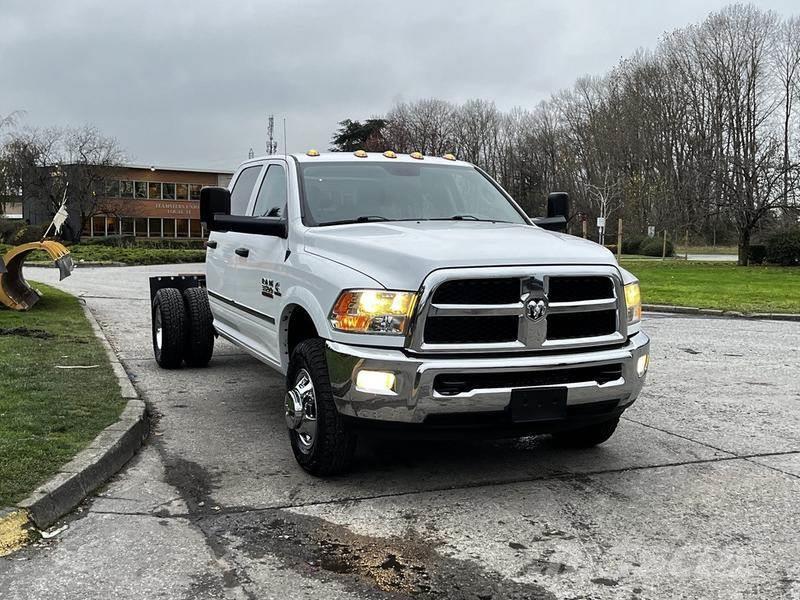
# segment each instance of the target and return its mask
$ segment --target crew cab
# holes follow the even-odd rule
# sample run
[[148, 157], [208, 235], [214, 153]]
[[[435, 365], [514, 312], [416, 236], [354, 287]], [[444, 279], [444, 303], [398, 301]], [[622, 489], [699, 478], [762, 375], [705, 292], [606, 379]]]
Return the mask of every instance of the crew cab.
[[338, 474], [350, 466], [358, 437], [366, 432], [409, 436], [482, 435], [521, 436], [549, 432], [564, 446], [592, 446], [606, 441], [642, 389], [649, 362], [649, 339], [641, 329], [641, 304], [638, 281], [603, 246], [563, 233], [569, 208], [566, 193], [550, 194], [547, 218], [532, 219], [480, 168], [449, 155], [439, 157], [386, 153], [309, 153], [264, 157], [243, 162], [227, 187], [201, 190], [201, 218], [209, 231], [205, 274], [151, 279], [154, 353], [161, 367], [204, 366], [210, 362], [215, 336], [226, 339], [285, 376], [287, 390], [282, 407], [294, 455], [301, 467], [316, 475]]

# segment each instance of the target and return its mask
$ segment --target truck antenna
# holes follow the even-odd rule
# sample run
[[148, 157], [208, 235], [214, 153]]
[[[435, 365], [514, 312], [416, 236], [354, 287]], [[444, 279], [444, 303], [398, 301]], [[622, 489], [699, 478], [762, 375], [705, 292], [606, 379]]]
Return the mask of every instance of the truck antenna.
[[286, 119], [284, 116], [283, 120], [284, 146], [284, 157], [286, 160], [287, 156], [287, 136], [286, 129], [287, 131], [286, 123]]

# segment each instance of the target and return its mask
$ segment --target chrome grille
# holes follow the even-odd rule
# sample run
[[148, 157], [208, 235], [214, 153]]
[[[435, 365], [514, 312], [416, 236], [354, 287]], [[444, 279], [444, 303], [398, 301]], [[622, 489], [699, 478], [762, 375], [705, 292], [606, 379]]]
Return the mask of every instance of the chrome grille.
[[[621, 278], [617, 270], [610, 266], [568, 266], [530, 267], [476, 268], [443, 270], [432, 273], [423, 285], [419, 311], [412, 324], [408, 340], [409, 350], [423, 352], [505, 352], [570, 348], [607, 345], [622, 342], [627, 336]], [[528, 304], [546, 298], [546, 316], [536, 319], [528, 315]]]

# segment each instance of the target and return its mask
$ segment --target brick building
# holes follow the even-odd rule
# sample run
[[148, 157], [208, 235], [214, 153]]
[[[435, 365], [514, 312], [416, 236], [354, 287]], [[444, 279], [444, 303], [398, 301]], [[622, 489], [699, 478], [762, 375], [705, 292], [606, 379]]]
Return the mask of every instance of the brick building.
[[127, 165], [116, 169], [106, 179], [104, 196], [98, 204], [101, 213], [94, 216], [84, 229], [81, 235], [89, 237], [113, 235], [134, 235], [138, 237], [161, 237], [194, 238], [205, 237], [199, 218], [199, 203], [200, 189], [204, 186], [227, 186], [232, 176], [232, 171], [189, 169]]
[[[195, 169], [154, 166], [125, 165], [108, 169], [107, 175], [103, 173], [104, 182], [95, 192], [97, 200], [91, 203], [94, 216], [82, 225], [81, 237], [100, 237], [114, 235], [132, 235], [140, 237], [200, 238], [205, 236], [199, 218], [199, 201], [200, 189], [204, 186], [228, 186], [233, 171]], [[23, 216], [30, 224], [48, 224], [53, 215], [47, 204], [38, 199], [34, 188], [24, 193]], [[80, 209], [74, 205], [76, 198], [68, 196], [69, 228], [76, 233], [81, 227]]]

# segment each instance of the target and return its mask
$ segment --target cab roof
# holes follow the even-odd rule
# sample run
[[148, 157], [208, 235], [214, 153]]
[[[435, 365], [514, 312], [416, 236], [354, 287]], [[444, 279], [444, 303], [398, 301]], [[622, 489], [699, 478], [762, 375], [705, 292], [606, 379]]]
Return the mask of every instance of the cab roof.
[[[295, 153], [289, 154], [301, 164], [325, 162], [377, 162], [394, 163], [399, 162], [421, 164], [454, 165], [461, 166], [474, 166], [470, 163], [465, 161], [447, 159], [442, 157], [425, 155], [421, 158], [415, 158], [408, 154], [396, 153], [394, 158], [387, 157], [384, 153], [376, 152], [362, 153], [360, 157], [353, 152], [321, 152], [315, 155], [307, 153]], [[257, 157], [246, 162], [254, 162], [271, 158], [276, 158], [276, 155]]]

